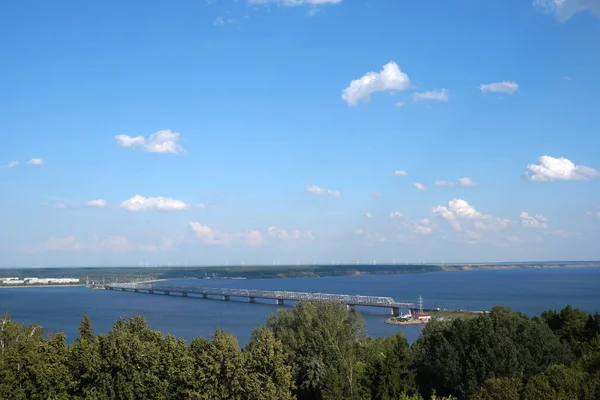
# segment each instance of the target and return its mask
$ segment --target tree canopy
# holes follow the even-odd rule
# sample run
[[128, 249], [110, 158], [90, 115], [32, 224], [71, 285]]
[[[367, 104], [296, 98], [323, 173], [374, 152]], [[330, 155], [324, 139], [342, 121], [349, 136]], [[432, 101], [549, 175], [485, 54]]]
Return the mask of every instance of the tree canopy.
[[447, 400], [518, 400], [557, 399], [591, 400], [600, 398], [600, 314], [590, 315], [569, 307], [559, 311], [547, 311], [534, 319], [500, 306], [471, 320], [431, 321], [416, 342], [410, 347], [401, 333], [382, 338], [372, 338], [365, 334], [363, 318], [340, 303], [300, 302], [291, 309], [283, 309], [267, 318], [265, 325], [254, 330], [248, 343], [242, 349], [234, 335], [218, 329], [211, 338], [198, 337], [189, 342], [153, 330], [141, 315], [118, 320], [108, 333], [96, 335], [91, 320], [85, 315], [79, 329], [79, 336], [69, 345], [64, 334], [49, 332], [34, 324], [20, 324], [3, 315], [0, 327], [0, 396], [4, 399], [120, 399], [290, 400], [294, 399]]

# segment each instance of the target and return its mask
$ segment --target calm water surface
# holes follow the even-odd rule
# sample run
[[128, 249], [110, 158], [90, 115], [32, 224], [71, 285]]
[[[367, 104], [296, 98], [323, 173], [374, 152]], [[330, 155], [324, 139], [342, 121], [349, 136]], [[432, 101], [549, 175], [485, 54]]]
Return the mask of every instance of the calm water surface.
[[[415, 302], [421, 294], [426, 306], [452, 308], [489, 309], [496, 305], [505, 305], [529, 315], [536, 315], [547, 309], [559, 309], [568, 304], [588, 312], [600, 311], [600, 268], [573, 268], [569, 269], [530, 269], [448, 272], [402, 275], [249, 280], [200, 280], [196, 279], [172, 280], [165, 283], [179, 285], [281, 290], [388, 296], [400, 301]], [[211, 336], [218, 327], [236, 334], [242, 343], [247, 341], [252, 330], [262, 324], [267, 316], [278, 309], [272, 302], [264, 300], [251, 305], [242, 299], [228, 301], [95, 290], [78, 287], [60, 288], [40, 288], [0, 289], [0, 311], [9, 311], [13, 319], [20, 322], [39, 324], [52, 331], [64, 331], [71, 342], [77, 336], [79, 324], [84, 314], [90, 315], [96, 333], [106, 333], [118, 318], [139, 314], [145, 316], [153, 328], [188, 340], [198, 336]], [[374, 336], [383, 336], [402, 331], [411, 343], [417, 339], [421, 330], [420, 326], [394, 326], [383, 323], [390, 313], [388, 309], [364, 308], [360, 312], [366, 321], [367, 332]]]

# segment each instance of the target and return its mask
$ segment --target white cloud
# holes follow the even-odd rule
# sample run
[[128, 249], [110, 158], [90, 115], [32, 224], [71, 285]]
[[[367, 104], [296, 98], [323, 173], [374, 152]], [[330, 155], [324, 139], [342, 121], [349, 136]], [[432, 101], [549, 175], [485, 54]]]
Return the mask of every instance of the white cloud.
[[539, 182], [554, 180], [589, 180], [598, 176], [600, 176], [600, 172], [593, 168], [585, 166], [577, 165], [565, 158], [556, 158], [547, 155], [539, 157], [539, 164], [531, 164], [526, 167], [532, 172], [525, 173], [525, 178], [530, 181]]
[[435, 185], [438, 186], [462, 186], [467, 187], [474, 186], [477, 184], [474, 182], [469, 178], [460, 178], [457, 183], [454, 182], [441, 180], [435, 181]]
[[414, 220], [407, 217], [402, 224], [406, 226], [411, 229], [412, 232], [417, 233], [424, 235], [429, 235], [433, 233], [433, 229], [435, 225], [432, 221], [427, 218], [425, 218], [418, 220]]
[[448, 93], [446, 89], [442, 89], [437, 91], [429, 91], [414, 93], [411, 96], [412, 100], [415, 101], [429, 100], [442, 101], [447, 102], [449, 99]]
[[6, 165], [0, 166], [0, 169], [5, 168], [12, 168], [18, 165], [18, 162], [16, 161], [11, 161]]
[[129, 211], [148, 211], [152, 210], [167, 211], [183, 210], [188, 208], [191, 206], [182, 201], [170, 198], [162, 197], [146, 197], [136, 194], [136, 195], [127, 200], [126, 200], [121, 203], [121, 207]]
[[466, 224], [481, 230], [498, 231], [507, 227], [511, 222], [510, 220], [499, 218], [484, 214], [478, 211], [465, 200], [456, 198], [448, 202], [448, 206], [437, 206], [432, 208], [432, 213], [448, 221], [456, 231], [466, 231], [463, 226]]
[[459, 181], [459, 185], [463, 186], [468, 187], [476, 185], [477, 184], [470, 179], [471, 178], [466, 177], [464, 178], [460, 178]]
[[27, 162], [27, 164], [39, 166], [42, 166], [43, 164], [43, 160], [39, 158], [33, 158]]
[[126, 252], [130, 251], [153, 252], [157, 251], [162, 247], [154, 245], [133, 245], [127, 237], [118, 235], [102, 238], [94, 234], [92, 242], [83, 243], [79, 241], [73, 236], [69, 236], [61, 238], [51, 237], [40, 246], [34, 246], [33, 250], [58, 251], [95, 251]]
[[250, 246], [258, 246], [264, 243], [264, 239], [261, 232], [255, 230], [251, 230], [243, 233], [238, 234], [237, 237], [241, 239], [244, 243]]
[[133, 137], [126, 135], [118, 135], [114, 137], [119, 147], [128, 148], [140, 148], [149, 152], [178, 154], [186, 152], [178, 143], [181, 134], [167, 130], [163, 130], [152, 134], [147, 138], [140, 136]]
[[269, 3], [292, 7], [294, 6], [309, 5], [315, 6], [329, 4], [337, 4], [342, 2], [342, 0], [248, 0], [249, 4], [267, 4]]
[[66, 208], [66, 205], [62, 203], [57, 203], [59, 204], [55, 204], [53, 207], [55, 208], [62, 209]]
[[189, 225], [191, 229], [195, 232], [196, 236], [204, 243], [213, 245], [226, 244], [229, 240], [229, 234], [220, 232], [213, 230], [213, 229], [198, 222], [191, 222]]
[[395, 176], [406, 176], [409, 174], [406, 171], [402, 170], [394, 170], [392, 174]]
[[303, 236], [299, 230], [289, 231], [284, 230], [279, 228], [275, 226], [270, 226], [267, 231], [269, 236], [281, 239], [299, 239]]
[[511, 81], [501, 81], [503, 82], [498, 82], [487, 84], [480, 84], [480, 90], [484, 93], [490, 92], [497, 93], [506, 93], [511, 94], [515, 92], [519, 89], [519, 85], [515, 82]]
[[438, 186], [453, 186], [457, 185], [453, 182], [448, 181], [438, 180], [439, 181], [435, 181], [435, 185]]
[[393, 218], [403, 217], [401, 216], [404, 215], [400, 212], [397, 211], [395, 212], [390, 213], [390, 217]]
[[365, 217], [369, 218], [373, 218], [373, 216], [370, 212], [366, 212], [365, 215]]
[[400, 102], [395, 103], [395, 106], [400, 108], [405, 106], [405, 103], [400, 101]]
[[97, 200], [92, 200], [88, 202], [87, 203], [88, 206], [93, 207], [104, 207], [107, 205], [107, 201], [102, 199], [95, 199]]
[[340, 192], [334, 190], [322, 188], [318, 186], [311, 184], [312, 185], [308, 185], [305, 187], [305, 191], [314, 194], [320, 194], [318, 195], [325, 194], [330, 195], [336, 197], [340, 197]]
[[586, 10], [600, 17], [600, 0], [535, 0], [534, 4], [545, 11], [554, 14], [563, 22], [567, 20], [577, 13], [582, 12]]
[[597, 210], [593, 211], [587, 211], [588, 216], [589, 215], [593, 215], [599, 217], [600, 217], [600, 206]]
[[453, 220], [461, 218], [470, 219], [474, 219], [479, 218], [483, 215], [476, 210], [464, 200], [460, 199], [453, 199], [448, 203], [448, 207], [442, 206], [437, 206], [433, 208], [432, 212], [435, 214], [440, 216], [445, 219], [449, 220]]
[[423, 191], [427, 190], [426, 186], [420, 183], [414, 183], [415, 188], [416, 188], [421, 191]]
[[214, 20], [213, 24], [214, 26], [218, 26], [222, 25], [226, 23], [231, 23], [235, 22], [235, 19], [232, 18], [218, 17]]
[[74, 236], [66, 236], [68, 237], [61, 238], [51, 237], [42, 245], [42, 249], [48, 251], [80, 250], [83, 245], [76, 240]]
[[526, 212], [521, 212], [520, 215], [522, 225], [526, 227], [533, 228], [540, 228], [544, 229], [548, 227], [547, 223], [547, 219], [541, 214], [537, 214], [534, 216], [530, 215]]
[[391, 61], [383, 66], [382, 72], [369, 72], [360, 78], [353, 80], [348, 87], [343, 90], [341, 98], [350, 106], [355, 106], [361, 101], [365, 103], [369, 102], [371, 94], [383, 91], [401, 91], [410, 88], [410, 81], [408, 75], [402, 72], [395, 62]]

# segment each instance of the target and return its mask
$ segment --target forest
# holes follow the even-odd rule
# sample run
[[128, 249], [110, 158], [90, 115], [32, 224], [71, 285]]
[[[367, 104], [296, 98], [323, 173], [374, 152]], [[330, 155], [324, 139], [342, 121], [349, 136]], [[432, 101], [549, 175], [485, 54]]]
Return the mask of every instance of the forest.
[[384, 338], [372, 338], [365, 334], [364, 323], [358, 312], [348, 312], [346, 306], [338, 303], [302, 302], [289, 309], [282, 309], [268, 317], [263, 326], [257, 327], [246, 345], [241, 347], [233, 334], [218, 329], [211, 338], [197, 337], [190, 342], [153, 330], [141, 316], [117, 320], [109, 333], [96, 335], [89, 317], [83, 316], [77, 339], [70, 344], [63, 333], [46, 332], [41, 326], [17, 323], [5, 313], [0, 326], [0, 397], [4, 399], [199, 399], [298, 400], [353, 399], [398, 400], [444, 399], [505, 400], [588, 400], [600, 399], [600, 313], [591, 315], [568, 306], [559, 311], [548, 311], [532, 318], [504, 307], [496, 307], [491, 312], [469, 320], [433, 321], [425, 327], [420, 338], [410, 347], [401, 333]]

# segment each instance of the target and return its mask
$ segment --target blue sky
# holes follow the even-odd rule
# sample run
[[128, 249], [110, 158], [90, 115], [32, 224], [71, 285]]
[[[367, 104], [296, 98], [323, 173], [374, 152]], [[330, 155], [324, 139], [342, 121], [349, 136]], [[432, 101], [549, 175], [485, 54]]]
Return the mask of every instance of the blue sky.
[[598, 95], [600, 91], [600, 0], [382, 1], [321, 0], [86, 2], [5, 1], [0, 7], [0, 50], [4, 55], [0, 70], [0, 127], [3, 137], [0, 149], [0, 266], [61, 266], [165, 264], [247, 264], [358, 262], [433, 262], [600, 259], [600, 119]]

